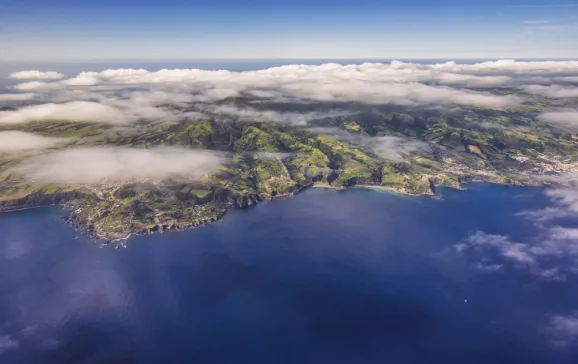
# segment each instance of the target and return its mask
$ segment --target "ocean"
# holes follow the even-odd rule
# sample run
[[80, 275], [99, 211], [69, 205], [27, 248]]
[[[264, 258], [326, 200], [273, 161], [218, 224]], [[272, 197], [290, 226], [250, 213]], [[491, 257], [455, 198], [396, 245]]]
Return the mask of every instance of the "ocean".
[[[442, 189], [440, 198], [413, 197], [359, 188], [343, 191], [312, 188], [292, 198], [276, 199], [245, 210], [233, 210], [219, 223], [192, 230], [131, 238], [124, 249], [90, 243], [88, 238], [61, 220], [63, 210], [53, 207], [0, 214], [0, 363], [344, 363], [576, 363], [578, 352], [574, 343], [577, 334], [578, 280], [570, 268], [558, 279], [545, 279], [533, 266], [504, 253], [503, 245], [488, 245], [499, 250], [482, 250], [482, 244], [466, 246], [475, 236], [501, 236], [520, 244], [531, 244], [543, 228], [521, 213], [552, 207], [553, 201], [539, 188], [476, 184], [463, 191]], [[569, 268], [567, 257], [550, 257], [541, 265], [558, 263]], [[578, 221], [565, 220], [565, 227], [578, 226]], [[512, 247], [530, 253], [514, 243]]]

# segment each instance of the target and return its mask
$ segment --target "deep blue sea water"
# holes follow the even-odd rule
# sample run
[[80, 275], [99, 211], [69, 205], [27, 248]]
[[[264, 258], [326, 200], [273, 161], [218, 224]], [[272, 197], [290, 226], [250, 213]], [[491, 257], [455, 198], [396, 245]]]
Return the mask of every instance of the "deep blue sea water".
[[578, 306], [578, 280], [571, 274], [563, 281], [544, 281], [512, 265], [495, 272], [481, 270], [455, 249], [455, 245], [477, 231], [508, 236], [519, 242], [536, 235], [536, 227], [517, 212], [541, 208], [551, 203], [541, 189], [472, 184], [467, 191], [442, 190], [443, 199], [402, 196], [385, 192], [359, 189], [343, 192], [313, 188], [292, 198], [263, 203], [252, 209], [232, 211], [221, 223], [183, 232], [131, 238], [124, 250], [98, 246], [61, 221], [62, 211], [56, 207], [0, 214], [0, 363], [377, 363], [577, 363], [578, 351], [573, 345], [556, 345], [549, 326], [552, 315], [570, 315]]

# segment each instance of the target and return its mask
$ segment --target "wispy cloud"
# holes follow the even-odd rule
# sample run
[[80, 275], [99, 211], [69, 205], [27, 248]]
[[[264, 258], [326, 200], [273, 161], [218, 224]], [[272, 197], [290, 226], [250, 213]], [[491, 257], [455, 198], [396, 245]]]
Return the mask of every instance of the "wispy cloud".
[[473, 260], [477, 268], [493, 271], [497, 265], [510, 266], [546, 281], [557, 280], [564, 280], [568, 274], [578, 274], [578, 227], [568, 226], [569, 217], [573, 219], [578, 218], [578, 190], [574, 187], [547, 189], [546, 194], [551, 199], [551, 205], [542, 209], [526, 211], [521, 211], [515, 215], [531, 220], [536, 231], [524, 241], [516, 241], [507, 236], [488, 234], [480, 231], [470, 236], [455, 247], [458, 251]]
[[161, 120], [165, 119], [170, 120], [175, 116], [169, 112], [159, 108], [149, 106], [149, 107], [125, 101], [116, 101], [112, 100], [104, 103], [81, 101], [73, 101], [59, 104], [54, 103], [35, 105], [23, 107], [14, 111], [0, 111], [0, 124], [14, 124], [25, 123], [35, 121], [58, 121], [62, 120], [76, 122], [97, 122], [113, 124], [125, 124], [143, 119], [157, 119]]
[[393, 61], [389, 63], [368, 63], [357, 65], [324, 64], [320, 65], [289, 65], [254, 71], [237, 72], [227, 71], [210, 71], [195, 69], [168, 69], [152, 72], [141, 69], [112, 69], [99, 72], [83, 72], [74, 77], [56, 82], [33, 81], [16, 85], [15, 89], [22, 91], [36, 91], [49, 96], [61, 90], [83, 87], [90, 89], [104, 86], [147, 87], [158, 93], [135, 96], [136, 99], [160, 100], [171, 100], [159, 92], [159, 88], [172, 86], [187, 87], [190, 102], [212, 102], [246, 95], [315, 101], [346, 102], [359, 102], [371, 104], [389, 104], [412, 105], [443, 104], [471, 105], [492, 108], [502, 108], [518, 104], [521, 100], [513, 95], [498, 95], [455, 88], [449, 86], [492, 87], [511, 83], [513, 78], [503, 75], [472, 75], [471, 69], [461, 70], [461, 65], [452, 64], [426, 65]]
[[203, 150], [198, 150], [170, 147], [159, 147], [151, 149], [138, 149], [114, 147], [82, 147], [60, 150], [27, 159], [20, 165], [14, 168], [12, 172], [22, 175], [31, 180], [52, 183], [73, 184], [98, 184], [108, 182], [123, 182], [135, 179], [142, 180], [163, 180], [169, 178], [187, 180], [197, 179], [206, 174], [215, 172], [223, 161], [221, 154]]
[[452, 61], [441, 64], [433, 65], [430, 67], [448, 72], [454, 72], [476, 74], [551, 74], [570, 73], [574, 74], [578, 73], [578, 61], [520, 61], [509, 59], [502, 59], [504, 60], [490, 61], [473, 64], [458, 64]]
[[571, 110], [548, 111], [541, 114], [537, 117], [540, 121], [552, 123], [561, 125], [573, 129], [578, 129], [578, 110], [570, 109]]
[[[546, 194], [551, 200], [554, 206], [550, 206], [543, 209], [524, 211], [517, 214], [530, 219], [538, 224], [538, 226], [542, 226], [550, 221], [567, 217], [578, 217], [578, 190], [570, 186], [566, 187], [547, 190]], [[573, 184], [577, 179], [576, 175], [573, 174], [568, 176], [560, 176], [562, 180], [558, 182], [566, 182], [562, 179], [565, 179]]]
[[416, 152], [429, 150], [429, 146], [427, 143], [411, 139], [392, 136], [367, 138], [366, 141], [377, 155], [389, 160], [398, 161], [404, 160], [409, 154]]
[[383, 158], [394, 161], [401, 161], [406, 159], [410, 154], [422, 151], [426, 151], [430, 149], [430, 145], [419, 140], [394, 136], [372, 137], [360, 134], [352, 134], [337, 128], [327, 127], [314, 127], [306, 129], [310, 132], [323, 135], [329, 135], [339, 140], [349, 142], [358, 147], [370, 150]]
[[16, 340], [9, 336], [3, 335], [5, 336], [0, 336], [0, 355], [1, 355], [8, 351], [15, 350], [19, 349], [20, 345], [20, 343]]
[[234, 120], [258, 122], [275, 122], [299, 125], [305, 125], [310, 121], [320, 119], [351, 115], [351, 111], [341, 110], [329, 110], [322, 112], [306, 112], [302, 113], [292, 112], [282, 112], [270, 110], [260, 110], [248, 107], [239, 107], [231, 105], [222, 105], [220, 106], [212, 106], [205, 109], [205, 112], [209, 113], [220, 120]]
[[546, 330], [551, 336], [551, 341], [554, 345], [564, 347], [575, 344], [578, 339], [578, 312], [568, 315], [554, 315], [550, 317], [549, 324]]
[[39, 71], [35, 70], [28, 70], [24, 71], [17, 72], [9, 74], [9, 77], [15, 79], [42, 79], [49, 80], [60, 79], [66, 76], [64, 74], [52, 71], [46, 72]]
[[[432, 106], [470, 106], [497, 109], [513, 107], [524, 101], [520, 96], [487, 92], [478, 89], [488, 87], [526, 85], [530, 82], [541, 83], [525, 86], [527, 92], [559, 98], [575, 97], [577, 91], [570, 86], [552, 85], [556, 79], [547, 75], [566, 74], [578, 74], [578, 61], [534, 61], [499, 60], [469, 64], [453, 62], [423, 64], [394, 61], [387, 63], [301, 65], [296, 64], [253, 71], [236, 72], [223, 70], [213, 71], [194, 69], [166, 69], [155, 71], [140, 69], [111, 69], [98, 72], [82, 72], [70, 78], [59, 80], [51, 72], [31, 71], [15, 72], [14, 77], [37, 79], [13, 86], [24, 93], [0, 94], [0, 101], [43, 100], [46, 104], [26, 106], [14, 111], [0, 112], [0, 124], [50, 120], [87, 121], [117, 124], [128, 124], [140, 120], [175, 121], [194, 116], [190, 113], [213, 109], [215, 103], [237, 98], [242, 98], [300, 103], [359, 103], [375, 105]], [[214, 112], [224, 117], [234, 117], [240, 120], [258, 120], [304, 123], [324, 115], [270, 111], [264, 104], [254, 108], [241, 108], [237, 106], [222, 106]], [[545, 121], [568, 123], [569, 114], [545, 114], [540, 117]], [[573, 82], [569, 79], [561, 82]]]
[[495, 235], [487, 234], [479, 231], [466, 239], [466, 246], [462, 245], [459, 245], [459, 250], [463, 251], [467, 248], [471, 248], [476, 249], [486, 247], [491, 247], [496, 249], [501, 256], [517, 264], [531, 264], [535, 263], [535, 259], [528, 250], [528, 245], [520, 243], [512, 242], [508, 237], [500, 235]]
[[0, 134], [0, 152], [8, 152], [29, 150], [50, 148], [56, 146], [72, 141], [74, 139], [66, 138], [62, 138], [46, 137], [38, 134], [16, 131], [2, 131]]
[[521, 88], [526, 92], [553, 98], [574, 98], [578, 97], [578, 87], [555, 85], [546, 86], [540, 85], [528, 85]]
[[561, 82], [578, 83], [578, 76], [562, 76], [560, 77], [554, 77], [552, 81]]
[[578, 230], [556, 226], [544, 230], [540, 236], [525, 242], [512, 241], [508, 236], [489, 234], [479, 231], [465, 239], [462, 243], [456, 245], [456, 250], [474, 261], [474, 266], [478, 269], [491, 272], [497, 271], [508, 266], [531, 275], [542, 281], [556, 281], [565, 280], [568, 273], [574, 272], [578, 265], [578, 245], [576, 239]]
[[36, 96], [32, 93], [14, 93], [12, 94], [0, 94], [0, 102], [3, 101], [21, 101], [30, 100], [34, 98]]

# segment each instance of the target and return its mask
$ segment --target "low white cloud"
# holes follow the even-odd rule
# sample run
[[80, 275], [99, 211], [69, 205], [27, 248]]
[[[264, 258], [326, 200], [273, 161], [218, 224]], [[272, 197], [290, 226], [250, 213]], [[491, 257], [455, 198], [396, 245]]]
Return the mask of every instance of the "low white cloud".
[[560, 189], [552, 189], [547, 191], [546, 194], [554, 201], [556, 205], [560, 206], [572, 212], [578, 212], [578, 190], [569, 188], [562, 188]]
[[130, 100], [139, 104], [152, 105], [150, 106], [171, 105], [185, 105], [193, 102], [198, 101], [198, 96], [190, 94], [184, 93], [171, 92], [161, 91], [152, 91], [144, 92], [134, 92], [130, 94]]
[[417, 139], [393, 136], [372, 137], [362, 134], [353, 134], [337, 128], [331, 127], [313, 127], [305, 129], [316, 134], [327, 135], [333, 137], [339, 140], [348, 142], [361, 148], [370, 150], [383, 158], [397, 162], [405, 159], [409, 155], [421, 151], [426, 151], [430, 149], [430, 145]]
[[[551, 199], [553, 205], [542, 209], [525, 211], [518, 213], [519, 216], [522, 216], [532, 220], [540, 226], [542, 226], [550, 221], [567, 217], [578, 216], [578, 190], [567, 185], [566, 187], [550, 189], [546, 191], [546, 195]], [[576, 177], [572, 174], [567, 176], [561, 176], [555, 181], [561, 184], [568, 183], [573, 184]]]
[[57, 104], [53, 103], [29, 106], [24, 107], [14, 111], [6, 111], [0, 112], [0, 124], [9, 124], [24, 123], [34, 121], [59, 120], [72, 121], [76, 121], [80, 122], [84, 121], [107, 122], [116, 124], [125, 122], [125, 115], [119, 110], [110, 106], [97, 103], [81, 101], [74, 101], [69, 103]]
[[537, 180], [548, 182], [551, 185], [568, 188], [574, 186], [578, 185], [578, 172], [563, 172], [565, 173], [553, 174], [538, 174], [531, 176]]
[[546, 86], [540, 85], [532, 85], [521, 88], [526, 92], [543, 96], [554, 98], [578, 98], [578, 87], [574, 87], [555, 85]]
[[578, 129], [578, 110], [565, 110], [561, 111], [550, 111], [540, 114], [538, 118], [540, 121], [558, 124], [564, 126], [574, 129]]
[[112, 147], [83, 147], [60, 150], [25, 160], [20, 166], [16, 167], [13, 171], [35, 181], [68, 184], [86, 184], [90, 185], [111, 182], [123, 182], [135, 180], [162, 180], [170, 178], [188, 180], [197, 179], [206, 174], [215, 172], [223, 160], [222, 155], [204, 150], [198, 150], [169, 147], [159, 147], [151, 149], [139, 149]]
[[578, 76], [562, 76], [560, 77], [554, 77], [552, 81], [561, 82], [578, 83]]
[[13, 124], [30, 122], [35, 121], [50, 121], [54, 120], [58, 121], [87, 122], [99, 122], [113, 124], [124, 124], [136, 121], [142, 119], [167, 119], [172, 120], [176, 118], [174, 114], [159, 108], [141, 105], [125, 101], [110, 100], [104, 103], [81, 101], [73, 101], [59, 104], [53, 103], [28, 106], [12, 111], [4, 111], [0, 112], [0, 124]]
[[[277, 99], [293, 99], [317, 101], [358, 102], [376, 104], [386, 104], [390, 103], [403, 105], [442, 104], [470, 105], [491, 108], [503, 108], [520, 103], [520, 99], [511, 95], [496, 95], [463, 89], [456, 89], [445, 86], [492, 87], [513, 83], [512, 77], [501, 75], [481, 76], [441, 71], [430, 65], [396, 62], [388, 64], [378, 63], [366, 63], [359, 65], [324, 64], [320, 65], [289, 65], [254, 71], [235, 72], [231, 71], [211, 71], [195, 69], [165, 69], [153, 72], [142, 69], [113, 69], [100, 72], [83, 72], [72, 78], [54, 83], [30, 82], [14, 86], [20, 90], [50, 90], [74, 87], [119, 86], [144, 86], [156, 89], [169, 86], [188, 86], [188, 100], [203, 102], [218, 101], [247, 94], [257, 97], [273, 97]], [[163, 99], [163, 94], [135, 96], [142, 98]]]
[[69, 138], [61, 138], [47, 137], [32, 133], [17, 131], [0, 131], [0, 152], [6, 152], [19, 151], [50, 148], [71, 141]]
[[179, 118], [179, 115], [170, 111], [160, 108], [152, 106], [134, 103], [134, 102], [122, 100], [106, 100], [103, 104], [110, 107], [113, 107], [123, 113], [124, 117], [124, 122], [133, 122], [141, 119], [156, 120], [169, 120], [171, 121]]
[[99, 81], [96, 77], [88, 75], [87, 76], [87, 72], [84, 72], [73, 78], [61, 81], [61, 84], [65, 85], [74, 86], [90, 86], [95, 85], [99, 83]]
[[578, 267], [578, 229], [569, 227], [538, 225], [539, 233], [532, 237], [526, 242], [516, 242], [506, 236], [489, 234], [479, 231], [472, 235], [456, 246], [457, 251], [467, 256], [475, 261], [474, 267], [487, 271], [495, 271], [500, 269], [504, 266], [511, 266], [534, 276], [540, 280], [547, 281], [557, 281], [566, 279], [567, 274], [576, 272]]
[[578, 61], [527, 61], [505, 60], [499, 60], [495, 61], [490, 61], [472, 64], [459, 64], [453, 61], [439, 64], [431, 65], [432, 68], [440, 71], [460, 73], [477, 74], [574, 74], [578, 73]]
[[568, 315], [555, 315], [551, 316], [546, 331], [551, 335], [552, 343], [557, 346], [565, 347], [576, 343], [578, 339], [578, 312]]
[[20, 83], [14, 86], [14, 90], [15, 89], [19, 91], [26, 91], [43, 90], [54, 89], [59, 88], [59, 84], [41, 81], [30, 81], [28, 82]]
[[236, 106], [228, 105], [208, 107], [205, 111], [219, 118], [231, 119], [244, 121], [257, 122], [272, 122], [285, 123], [297, 125], [304, 125], [311, 120], [350, 115], [352, 112], [337, 110], [330, 110], [322, 112], [308, 112], [302, 113], [286, 112], [282, 112], [270, 110], [259, 110], [254, 108], [246, 107], [241, 108]]
[[436, 87], [419, 83], [399, 84], [375, 84], [363, 81], [351, 81], [338, 84], [318, 82], [307, 85], [283, 85], [283, 94], [296, 98], [301, 98], [318, 101], [331, 102], [348, 102], [352, 101], [371, 104], [395, 104], [411, 106], [431, 104], [450, 104], [500, 109], [517, 105], [521, 102], [520, 98], [512, 95], [502, 96], [445, 87]]
[[395, 161], [402, 161], [408, 154], [420, 151], [429, 150], [429, 146], [427, 143], [412, 139], [390, 136], [380, 137], [368, 138], [366, 139], [370, 144], [375, 153], [384, 158]]
[[[452, 105], [502, 109], [518, 105], [523, 101], [522, 97], [472, 90], [477, 88], [524, 85], [527, 92], [558, 98], [576, 97], [576, 90], [569, 86], [552, 85], [551, 82], [572, 82], [574, 75], [578, 75], [578, 61], [532, 61], [499, 60], [471, 64], [451, 62], [432, 64], [421, 64], [395, 61], [387, 63], [301, 65], [297, 64], [252, 71], [214, 71], [195, 69], [165, 69], [157, 71], [149, 71], [142, 69], [111, 69], [98, 72], [83, 72], [71, 78], [53, 81], [40, 79], [15, 85], [15, 89], [24, 92], [36, 91], [37, 98], [53, 102], [86, 101], [110, 104], [106, 99], [115, 98], [153, 107], [169, 105], [178, 107], [198, 103], [213, 103], [227, 99], [247, 96], [280, 101], [345, 103], [354, 102], [369, 104], [392, 104], [408, 106], [441, 106]], [[38, 71], [26, 71], [30, 76]]]
[[324, 135], [328, 135], [333, 136], [337, 138], [344, 139], [349, 139], [355, 137], [355, 135], [351, 134], [350, 133], [336, 127], [309, 127], [305, 129], [312, 133]]
[[35, 95], [32, 93], [14, 93], [12, 94], [0, 94], [0, 101], [23, 101], [33, 99]]
[[466, 242], [470, 248], [488, 247], [495, 248], [501, 256], [517, 264], [531, 264], [535, 262], [533, 255], [529, 251], [529, 245], [510, 241], [508, 237], [500, 235], [491, 235], [479, 231], [466, 239]]
[[476, 124], [479, 125], [480, 128], [487, 129], [500, 129], [504, 128], [504, 125], [487, 121], [483, 121]]
[[9, 75], [10, 78], [17, 79], [40, 79], [51, 80], [60, 79], [66, 76], [64, 74], [52, 71], [46, 72], [35, 70], [26, 70], [24, 71], [16, 72]]

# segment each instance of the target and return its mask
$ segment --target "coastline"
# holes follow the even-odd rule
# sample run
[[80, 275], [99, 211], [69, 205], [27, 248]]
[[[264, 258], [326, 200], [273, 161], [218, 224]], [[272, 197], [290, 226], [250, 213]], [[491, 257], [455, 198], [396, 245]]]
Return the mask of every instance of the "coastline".
[[[382, 191], [402, 195], [414, 197], [425, 196], [432, 198], [436, 198], [437, 194], [432, 191], [429, 193], [413, 193], [389, 187], [374, 185], [355, 185], [348, 187], [341, 187], [333, 186], [329, 184], [316, 182], [309, 185], [304, 186], [296, 191], [264, 199], [256, 203], [243, 207], [231, 206], [222, 212], [217, 218], [176, 228], [166, 225], [156, 225], [152, 229], [128, 232], [121, 234], [114, 234], [100, 233], [90, 229], [88, 227], [76, 222], [73, 216], [69, 212], [62, 216], [64, 222], [81, 230], [89, 235], [92, 242], [99, 242], [108, 245], [124, 245], [131, 237], [149, 235], [160, 233], [185, 231], [202, 226], [217, 223], [223, 219], [231, 209], [247, 209], [255, 206], [264, 201], [291, 197], [312, 188], [323, 188], [336, 191], [345, 191], [353, 189], [362, 189]], [[501, 183], [493, 181], [470, 181], [463, 184], [458, 188], [451, 186], [438, 186], [463, 191], [467, 190], [467, 185], [479, 183], [508, 186], [548, 187], [550, 185], [538, 184], [521, 184]], [[34, 206], [10, 210], [2, 210], [0, 213], [4, 213], [21, 211], [46, 207], [52, 207], [59, 206], [66, 209], [66, 203], [56, 204]]]
[[322, 188], [334, 190], [338, 190], [343, 191], [349, 189], [345, 187], [340, 187], [329, 185], [331, 184], [323, 183], [315, 183], [301, 190], [304, 190], [310, 187], [311, 188]]
[[385, 191], [397, 194], [411, 196], [434, 196], [434, 194], [428, 194], [424, 193], [420, 194], [412, 193], [394, 188], [390, 187], [374, 185], [354, 185], [350, 187], [338, 187], [322, 183], [318, 183], [320, 184], [315, 184], [310, 187], [315, 188], [322, 188], [339, 191], [345, 191], [353, 189], [368, 189]]
[[[410, 193], [406, 191], [402, 191], [388, 187], [373, 185], [355, 185], [348, 187], [339, 187], [324, 183], [317, 182], [303, 187], [293, 192], [271, 197], [245, 207], [237, 207], [233, 206], [215, 220], [179, 229], [164, 229], [160, 228], [155, 231], [143, 232], [137, 232], [127, 233], [125, 237], [117, 237], [112, 238], [104, 236], [96, 238], [99, 240], [106, 240], [107, 244], [116, 243], [123, 243], [133, 236], [140, 236], [168, 232], [174, 232], [185, 231], [202, 226], [220, 222], [227, 214], [231, 209], [248, 209], [256, 206], [261, 202], [285, 198], [290, 198], [311, 188], [323, 188], [336, 191], [346, 191], [354, 189], [369, 189], [378, 190], [401, 195], [413, 197], [420, 197], [439, 198], [435, 193], [424, 193], [420, 194]], [[465, 191], [468, 184], [484, 183], [507, 186], [532, 187], [540, 187], [540, 185], [528, 184], [515, 184], [481, 181], [469, 181], [458, 188], [450, 186], [438, 186], [461, 191]]]

